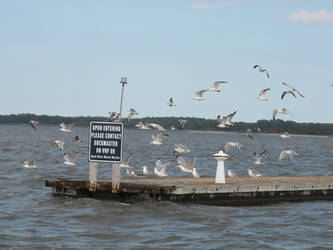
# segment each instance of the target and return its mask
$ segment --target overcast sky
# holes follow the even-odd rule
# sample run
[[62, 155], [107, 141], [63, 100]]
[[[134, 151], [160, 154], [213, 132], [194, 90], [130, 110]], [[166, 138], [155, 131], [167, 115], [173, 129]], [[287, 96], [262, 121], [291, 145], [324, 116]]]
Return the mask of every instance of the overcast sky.
[[[130, 107], [136, 109], [140, 117], [153, 116], [182, 116], [214, 118], [219, 114], [223, 116], [237, 110], [235, 121], [255, 121], [261, 119], [271, 119], [273, 109], [286, 107], [294, 116], [279, 115], [281, 119], [302, 122], [333, 122], [333, 58], [333, 1], [327, 0], [218, 0], [214, 1], [206, 0], [56, 0], [1, 0], [0, 5], [0, 81], [1, 85], [0, 114], [11, 114], [28, 113], [73, 116], [107, 116], [109, 111], [119, 111], [121, 87], [120, 78], [126, 75], [128, 83], [125, 88], [123, 113], [127, 114]], [[221, 93], [210, 92], [204, 94], [206, 100], [200, 102], [192, 100], [196, 91], [210, 87], [216, 79], [230, 82], [221, 87]], [[304, 94], [306, 98], [287, 96], [283, 101], [279, 98], [285, 88], [280, 81], [288, 82]], [[255, 98], [263, 88], [272, 88], [267, 93], [268, 101], [261, 101]], [[267, 69], [271, 77], [267, 78], [265, 74], [252, 69], [256, 63]], [[171, 96], [177, 106], [171, 108], [165, 105]]]

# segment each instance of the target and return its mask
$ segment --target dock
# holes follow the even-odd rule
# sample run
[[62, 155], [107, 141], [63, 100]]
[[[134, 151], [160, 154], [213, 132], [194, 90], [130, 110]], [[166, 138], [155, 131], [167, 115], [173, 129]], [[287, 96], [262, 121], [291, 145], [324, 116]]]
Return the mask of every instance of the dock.
[[135, 178], [121, 179], [119, 189], [112, 189], [112, 183], [111, 179], [101, 179], [95, 184], [91, 184], [88, 180], [80, 179], [76, 179], [58, 178], [54, 180], [46, 180], [45, 185], [52, 188], [53, 195], [58, 196], [67, 196], [75, 198], [80, 198], [85, 197], [99, 199], [106, 199], [129, 203], [148, 201], [170, 201], [182, 203], [191, 203], [211, 205], [233, 206], [240, 205], [258, 205], [282, 202], [323, 200], [333, 200], [333, 176], [273, 176], [256, 178], [250, 177], [242, 177], [226, 178], [226, 184], [214, 184], [214, 177], [188, 178]]

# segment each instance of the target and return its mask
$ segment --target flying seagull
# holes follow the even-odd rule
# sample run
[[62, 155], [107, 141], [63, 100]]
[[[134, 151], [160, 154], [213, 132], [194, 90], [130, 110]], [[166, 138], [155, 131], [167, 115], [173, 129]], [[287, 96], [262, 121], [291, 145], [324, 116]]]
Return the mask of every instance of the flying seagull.
[[295, 92], [302, 97], [306, 97], [303, 95], [296, 89], [292, 86], [287, 84], [288, 83], [282, 82], [282, 84], [290, 88]]
[[73, 131], [71, 130], [74, 125], [74, 123], [66, 125], [64, 122], [62, 122], [59, 124], [60, 128], [59, 130], [66, 133], [70, 133]]
[[195, 100], [200, 101], [202, 100], [206, 100], [203, 98], [203, 93], [207, 92], [209, 90], [207, 89], [203, 89], [205, 90], [201, 90], [196, 92], [195, 93], [196, 96], [191, 99]]
[[237, 111], [234, 112], [226, 116], [225, 125], [228, 126], [233, 126], [232, 119], [237, 112]]
[[288, 157], [288, 160], [292, 159], [294, 157], [299, 155], [299, 154], [292, 150], [283, 150], [280, 152], [279, 159], [280, 160], [281, 160], [285, 158], [286, 157]]
[[262, 152], [257, 154], [258, 153], [254, 152], [253, 155], [254, 164], [261, 165], [262, 165], [262, 162], [261, 162], [263, 155], [267, 152], [265, 151]]
[[229, 83], [226, 81], [215, 81], [213, 87], [208, 88], [209, 91], [220, 92], [220, 89], [218, 89], [219, 85], [219, 84], [224, 83]]
[[168, 136], [168, 134], [159, 134], [155, 135], [152, 135], [152, 139], [153, 139], [151, 142], [151, 144], [155, 145], [159, 145], [158, 146], [163, 144], [162, 141], [162, 136]]
[[37, 131], [39, 123], [38, 121], [31, 120], [30, 123], [31, 127], [36, 131]]
[[285, 139], [290, 138], [290, 134], [287, 132], [283, 132], [285, 133], [280, 133], [280, 138], [281, 138]]
[[178, 121], [179, 128], [182, 129], [183, 129], [187, 121], [188, 120], [180, 119]]
[[70, 154], [64, 153], [64, 157], [65, 161], [64, 164], [69, 166], [73, 166], [76, 165], [75, 160], [78, 154], [78, 152], [75, 152], [72, 156], [68, 155]]
[[138, 115], [140, 113], [137, 112], [135, 112], [137, 111], [132, 108], [130, 108], [129, 113], [127, 118], [128, 122], [134, 115]]
[[157, 176], [161, 177], [165, 177], [167, 176], [166, 171], [165, 173], [167, 167], [169, 164], [169, 162], [164, 163], [162, 164], [160, 156], [156, 161], [155, 163], [156, 167], [154, 168], [154, 172]]
[[273, 112], [273, 120], [276, 120], [276, 116], [278, 113], [281, 114], [286, 114], [291, 113], [285, 108], [281, 108], [283, 109], [274, 109]]
[[253, 67], [254, 69], [258, 68], [259, 72], [266, 72], [266, 74], [269, 80], [270, 77], [269, 74], [267, 70], [258, 65], [254, 65]]
[[182, 153], [186, 153], [190, 152], [190, 148], [189, 150], [185, 145], [181, 144], [174, 144], [173, 149], [173, 154], [177, 153], [181, 154]]
[[120, 113], [116, 112], [109, 112], [109, 117], [105, 120], [109, 122], [114, 122], [119, 121], [120, 115]]
[[143, 130], [148, 130], [152, 129], [148, 126], [144, 124], [140, 121], [141, 122], [139, 122], [134, 126], [136, 127]]
[[236, 147], [240, 152], [241, 150], [242, 145], [238, 142], [227, 142], [224, 146], [222, 150], [226, 153], [227, 150], [231, 147]]
[[58, 140], [54, 140], [55, 145], [56, 144], [60, 151], [64, 151], [64, 141]]
[[173, 98], [171, 97], [168, 102], [167, 105], [169, 105], [171, 107], [176, 106], [174, 103]]
[[262, 176], [257, 170], [251, 169], [247, 169], [248, 175], [251, 177], [261, 177]]
[[145, 125], [151, 127], [160, 131], [166, 131], [166, 129], [162, 126], [156, 123], [148, 123]]
[[196, 161], [196, 157], [192, 157], [190, 161], [188, 162], [185, 161], [184, 158], [179, 155], [177, 155], [176, 158], [176, 160], [179, 165], [175, 166], [180, 169], [182, 169], [180, 170], [186, 173], [192, 173], [194, 165]]
[[281, 96], [281, 100], [288, 94], [290, 94], [294, 96], [295, 98], [296, 96], [293, 90], [286, 90], [285, 92], [284, 90]]
[[23, 167], [25, 168], [34, 169], [38, 167], [35, 165], [33, 160], [27, 161], [29, 160], [25, 160], [23, 163]]
[[263, 89], [262, 92], [261, 90], [258, 97], [256, 98], [260, 100], [266, 101], [268, 100], [265, 96], [266, 92], [271, 89], [269, 88], [265, 88], [267, 89]]

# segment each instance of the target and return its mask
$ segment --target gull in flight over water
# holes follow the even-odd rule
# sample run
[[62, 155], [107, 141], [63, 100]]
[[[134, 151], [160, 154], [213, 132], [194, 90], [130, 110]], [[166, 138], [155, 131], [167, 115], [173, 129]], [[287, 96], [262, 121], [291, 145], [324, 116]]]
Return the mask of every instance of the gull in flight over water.
[[290, 94], [294, 96], [295, 98], [296, 96], [293, 90], [286, 90], [285, 92], [284, 90], [281, 96], [281, 100], [288, 94]]
[[203, 93], [207, 92], [209, 90], [207, 89], [203, 89], [205, 90], [201, 90], [196, 92], [195, 93], [196, 96], [191, 99], [195, 100], [200, 101], [202, 100], [206, 100], [203, 98]]
[[129, 165], [130, 160], [131, 160], [134, 155], [134, 153], [131, 153], [126, 159], [122, 160], [123, 161], [119, 164], [120, 168], [131, 168], [133, 167]]
[[176, 106], [174, 103], [173, 98], [171, 97], [168, 102], [167, 105], [169, 105], [171, 107]]
[[111, 122], [119, 121], [120, 115], [120, 113], [116, 112], [109, 112], [109, 118], [106, 119], [106, 121]]
[[261, 90], [258, 97], [256, 98], [260, 100], [266, 101], [268, 100], [265, 96], [266, 92], [271, 89], [269, 88], [265, 88], [267, 89], [263, 89], [262, 92]]
[[148, 130], [152, 129], [148, 126], [144, 124], [140, 121], [141, 122], [139, 122], [134, 126], [136, 127], [143, 130]]
[[251, 169], [247, 169], [248, 175], [251, 177], [262, 177], [262, 176], [257, 170]]
[[187, 173], [191, 173], [193, 172], [193, 168], [196, 161], [196, 157], [192, 157], [190, 161], [188, 162], [185, 161], [184, 158], [179, 155], [177, 155], [176, 158], [176, 160], [179, 165], [175, 166], [180, 169], [182, 170], [180, 171]]
[[288, 161], [294, 157], [299, 155], [299, 154], [292, 150], [282, 150], [279, 156], [279, 160], [281, 160], [285, 158], [286, 157], [288, 157]]
[[217, 120], [218, 124], [217, 127], [220, 128], [224, 128], [228, 127], [233, 126], [232, 119], [237, 112], [238, 111], [236, 111], [232, 113], [226, 116], [225, 116], [221, 119], [220, 120], [220, 115], [218, 115]]
[[64, 160], [65, 160], [64, 164], [69, 166], [73, 166], [76, 165], [75, 160], [78, 154], [78, 152], [75, 152], [72, 156], [68, 155], [70, 154], [64, 153]]
[[166, 129], [162, 126], [156, 123], [147, 123], [146, 125], [153, 128], [158, 130], [161, 131], [166, 131]]
[[287, 132], [283, 132], [285, 133], [280, 133], [280, 138], [281, 138], [285, 139], [290, 138], [290, 134]]
[[266, 74], [269, 80], [270, 77], [269, 74], [267, 70], [258, 65], [254, 65], [253, 67], [254, 69], [258, 68], [259, 72], [266, 72]]
[[64, 141], [58, 140], [54, 140], [55, 145], [56, 144], [60, 151], [64, 151]]
[[183, 119], [179, 119], [178, 122], [179, 128], [182, 129], [183, 129], [187, 121], [188, 120]]
[[276, 116], [278, 113], [281, 114], [286, 114], [290, 113], [289, 110], [285, 109], [287, 108], [283, 108], [281, 109], [274, 109], [273, 112], [273, 120], [276, 120]]
[[135, 112], [137, 111], [132, 108], [130, 108], [129, 113], [127, 118], [128, 122], [134, 115], [138, 115], [140, 113], [137, 112]]
[[219, 85], [220, 84], [225, 83], [229, 83], [226, 81], [215, 81], [213, 85], [213, 87], [208, 88], [209, 91], [218, 92], [220, 92], [220, 89], [218, 89]]
[[143, 166], [142, 169], [143, 175], [148, 176], [152, 176], [154, 173], [150, 170], [148, 170], [146, 166]]
[[152, 135], [152, 139], [153, 139], [151, 142], [151, 144], [155, 145], [159, 145], [158, 146], [163, 144], [162, 141], [162, 136], [168, 136], [168, 134], [159, 134], [155, 135]]
[[238, 142], [227, 142], [224, 146], [222, 150], [223, 150], [223, 151], [225, 154], [230, 147], [236, 147], [240, 152], [241, 150], [242, 145]]
[[29, 160], [25, 160], [23, 163], [23, 167], [25, 168], [34, 169], [38, 167], [35, 165], [33, 160], [27, 161]]
[[227, 172], [227, 175], [230, 177], [234, 178], [235, 177], [239, 177], [235, 174], [229, 169]]
[[62, 122], [59, 124], [60, 128], [59, 130], [66, 133], [70, 133], [73, 131], [71, 130], [74, 125], [74, 123], [66, 125], [64, 122]]
[[254, 151], [253, 156], [254, 164], [261, 165], [262, 165], [261, 159], [262, 161], [263, 156], [266, 152], [266, 150], [258, 154], [255, 152]]
[[39, 123], [38, 121], [31, 120], [30, 123], [31, 127], [36, 131], [37, 131]]
[[173, 149], [173, 154], [177, 153], [181, 154], [182, 153], [186, 153], [190, 152], [190, 148], [189, 150], [185, 145], [181, 144], [174, 144]]
[[302, 97], [306, 97], [302, 94], [296, 89], [292, 86], [287, 84], [288, 83], [282, 82], [282, 84], [292, 89], [292, 91], [296, 92], [296, 93]]
[[154, 172], [157, 176], [161, 177], [165, 177], [167, 176], [166, 171], [165, 173], [167, 167], [169, 164], [169, 162], [164, 163], [162, 164], [160, 156], [156, 161], [155, 163], [156, 167], [154, 168]]

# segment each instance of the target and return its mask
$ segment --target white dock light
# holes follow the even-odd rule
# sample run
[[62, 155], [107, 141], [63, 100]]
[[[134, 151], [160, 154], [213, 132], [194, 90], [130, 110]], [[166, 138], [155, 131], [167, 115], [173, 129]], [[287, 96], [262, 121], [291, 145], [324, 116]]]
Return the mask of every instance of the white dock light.
[[127, 77], [121, 77], [121, 79], [120, 83], [122, 83], [121, 99], [120, 104], [119, 120], [121, 121], [122, 107], [123, 99], [124, 87], [126, 83], [127, 85]]
[[212, 156], [217, 160], [217, 166], [216, 173], [215, 184], [225, 184], [225, 172], [224, 161], [228, 159], [229, 159], [229, 155], [225, 153], [222, 150]]

